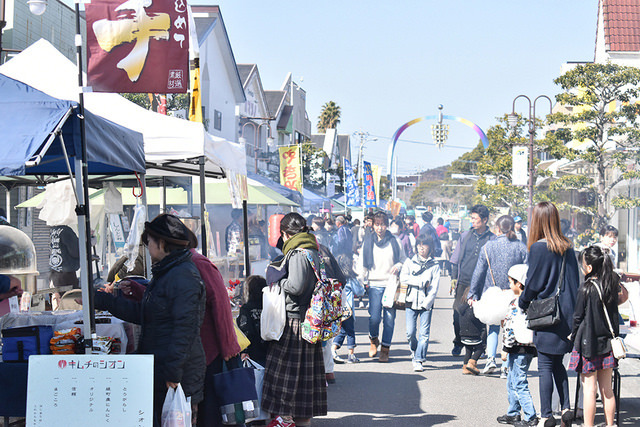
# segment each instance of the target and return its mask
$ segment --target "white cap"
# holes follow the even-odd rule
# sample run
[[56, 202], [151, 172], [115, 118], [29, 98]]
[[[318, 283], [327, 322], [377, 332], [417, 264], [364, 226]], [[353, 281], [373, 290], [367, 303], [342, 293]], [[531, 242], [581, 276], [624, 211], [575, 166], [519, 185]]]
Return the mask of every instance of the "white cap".
[[510, 268], [508, 272], [508, 276], [512, 278], [516, 281], [520, 283], [524, 286], [526, 279], [528, 270], [528, 266], [525, 264], [516, 264]]

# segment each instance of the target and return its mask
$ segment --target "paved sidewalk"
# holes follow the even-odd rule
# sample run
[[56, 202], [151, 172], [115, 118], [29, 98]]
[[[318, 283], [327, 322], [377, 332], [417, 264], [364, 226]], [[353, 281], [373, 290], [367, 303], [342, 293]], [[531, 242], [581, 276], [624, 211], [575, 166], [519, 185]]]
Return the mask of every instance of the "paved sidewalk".
[[[431, 426], [436, 425], [459, 426], [497, 426], [496, 417], [505, 413], [507, 409], [506, 381], [499, 378], [498, 374], [490, 376], [463, 376], [461, 372], [462, 358], [450, 356], [453, 334], [451, 309], [453, 298], [448, 295], [449, 279], [442, 277], [433, 315], [427, 368], [421, 373], [413, 372], [405, 332], [405, 316], [403, 310], [397, 313], [390, 363], [382, 364], [368, 357], [368, 314], [366, 309], [356, 309], [357, 356], [362, 360], [357, 364], [345, 364], [335, 365], [336, 384], [329, 385], [329, 412], [327, 416], [314, 419], [313, 426]], [[621, 361], [622, 384], [621, 425], [626, 426], [640, 425], [640, 360], [626, 360]], [[538, 384], [536, 358], [530, 370], [530, 386], [536, 407], [539, 412]], [[569, 380], [572, 405], [576, 378], [574, 374]], [[596, 422], [604, 422], [601, 405], [598, 403], [598, 416]], [[346, 356], [346, 348], [342, 348], [340, 354]]]

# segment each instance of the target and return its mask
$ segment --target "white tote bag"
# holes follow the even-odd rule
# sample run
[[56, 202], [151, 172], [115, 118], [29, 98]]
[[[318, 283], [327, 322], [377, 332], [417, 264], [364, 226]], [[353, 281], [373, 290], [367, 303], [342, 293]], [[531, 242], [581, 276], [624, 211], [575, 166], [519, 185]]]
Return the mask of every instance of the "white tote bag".
[[285, 297], [284, 292], [279, 285], [271, 285], [263, 288], [263, 307], [261, 317], [261, 336], [264, 341], [278, 341], [282, 335], [286, 321], [286, 316]]
[[191, 410], [190, 398], [187, 399], [180, 384], [175, 389], [169, 388], [166, 395], [162, 410], [161, 419], [161, 427], [192, 427], [191, 418], [192, 417]]
[[399, 279], [397, 275], [392, 275], [389, 279], [386, 286], [382, 299], [382, 306], [386, 308], [393, 308], [395, 300], [395, 296], [399, 285]]

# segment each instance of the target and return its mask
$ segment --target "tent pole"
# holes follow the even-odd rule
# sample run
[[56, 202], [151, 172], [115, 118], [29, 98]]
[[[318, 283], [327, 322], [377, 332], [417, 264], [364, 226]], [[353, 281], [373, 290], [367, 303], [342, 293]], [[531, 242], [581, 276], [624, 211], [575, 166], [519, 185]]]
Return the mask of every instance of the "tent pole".
[[[145, 212], [146, 220], [149, 220], [147, 197], [146, 174], [141, 174], [142, 192], [142, 203], [145, 208]], [[145, 248], [145, 266], [146, 278], [149, 279], [151, 278], [151, 261], [149, 251]]]
[[202, 253], [206, 258], [207, 254], [207, 230], [205, 222], [206, 221], [205, 212], [206, 203], [205, 170], [205, 159], [204, 155], [199, 157], [200, 175], [199, 173], [200, 181], [200, 200], [201, 222], [201, 243]]
[[[79, 172], [82, 168], [82, 161], [75, 157], [75, 174], [77, 194], [79, 202], [76, 211], [78, 218], [79, 253], [80, 265], [80, 279], [82, 295], [83, 317], [83, 334], [85, 338], [85, 354], [91, 354], [93, 340], [96, 336], [95, 329], [95, 318], [93, 306], [93, 292], [91, 268], [91, 262], [89, 259], [91, 252], [89, 251], [90, 243], [90, 239], [87, 243], [88, 228], [89, 226], [88, 217], [83, 214], [87, 207], [85, 204], [85, 188], [81, 174]], [[86, 344], [88, 340], [89, 344]]]
[[162, 202], [162, 213], [167, 213], [167, 201], [166, 203], [167, 197], [167, 185], [166, 176], [162, 176], [162, 193], [163, 197]]
[[85, 353], [91, 354], [93, 345], [93, 339], [97, 337], [95, 330], [95, 317], [93, 301], [93, 278], [91, 260], [91, 235], [88, 184], [88, 168], [85, 123], [84, 98], [83, 94], [84, 86], [82, 64], [82, 40], [80, 12], [80, 5], [78, 0], [75, 1], [75, 15], [76, 33], [75, 38], [78, 73], [79, 104], [78, 115], [80, 122], [81, 159], [76, 159], [76, 179], [81, 172], [81, 178], [78, 183], [78, 193], [82, 190], [80, 199], [81, 203], [77, 206], [76, 211], [78, 215], [79, 229], [84, 239], [84, 248], [80, 245], [81, 265], [85, 264], [81, 270], [81, 284], [83, 304]]
[[248, 216], [248, 211], [247, 200], [243, 199], [242, 203], [244, 224], [243, 223], [244, 237], [244, 246], [245, 268], [245, 279], [249, 277], [251, 274], [250, 262], [249, 251]]

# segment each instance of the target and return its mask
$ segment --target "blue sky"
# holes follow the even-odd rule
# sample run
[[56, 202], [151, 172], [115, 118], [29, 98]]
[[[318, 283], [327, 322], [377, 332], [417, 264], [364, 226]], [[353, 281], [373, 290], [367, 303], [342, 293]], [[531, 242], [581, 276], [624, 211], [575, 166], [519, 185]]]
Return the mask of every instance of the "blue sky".
[[[323, 102], [333, 100], [341, 107], [342, 115], [339, 132], [346, 133], [362, 130], [378, 137], [378, 141], [367, 143], [364, 159], [386, 167], [387, 151], [391, 137], [401, 125], [415, 118], [436, 114], [438, 104], [444, 104], [444, 113], [467, 118], [485, 130], [496, 123], [495, 118], [511, 111], [512, 101], [519, 94], [534, 96], [545, 94], [552, 97], [559, 91], [553, 82], [565, 61], [593, 61], [598, 0], [514, 0], [508, 1], [488, 0], [356, 1], [352, 0], [312, 2], [307, 1], [221, 0], [219, 4], [237, 62], [258, 64], [265, 89], [278, 89], [289, 71], [307, 92], [307, 110], [314, 128]], [[399, 159], [399, 174], [405, 174], [446, 164], [477, 144], [476, 133], [460, 123], [450, 123], [449, 142], [440, 152], [431, 143], [430, 122], [421, 122], [406, 130], [401, 138], [425, 142], [429, 145], [399, 142], [396, 152]], [[526, 103], [517, 103], [518, 112], [526, 112]], [[538, 112], [546, 111], [547, 105], [538, 103]], [[357, 144], [353, 144], [353, 160], [357, 155]], [[196, 4], [212, 4], [197, 0]]]

